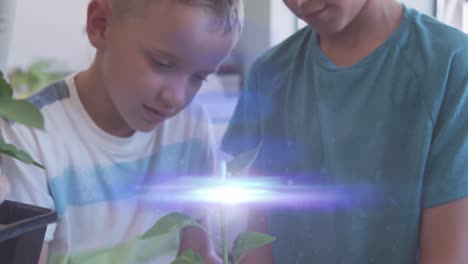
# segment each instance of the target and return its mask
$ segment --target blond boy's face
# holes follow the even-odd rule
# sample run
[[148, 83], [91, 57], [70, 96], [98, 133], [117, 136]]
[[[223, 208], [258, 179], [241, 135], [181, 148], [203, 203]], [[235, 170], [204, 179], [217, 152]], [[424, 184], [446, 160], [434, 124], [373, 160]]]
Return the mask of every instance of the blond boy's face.
[[220, 64], [232, 49], [236, 38], [235, 33], [226, 35], [216, 22], [216, 18], [205, 9], [176, 3], [171, 0], [156, 1], [148, 7], [141, 16], [132, 16], [109, 23], [105, 34], [105, 44], [101, 49], [101, 56], [100, 61], [101, 73], [106, 90], [112, 102], [114, 110], [118, 112], [128, 127], [129, 131], [150, 131], [159, 123], [175, 115], [190, 103], [208, 75], [216, 72]]
[[297, 16], [303, 20], [313, 28], [319, 35], [329, 35], [341, 32], [344, 29], [351, 23], [368, 0], [283, 0], [290, 10]]

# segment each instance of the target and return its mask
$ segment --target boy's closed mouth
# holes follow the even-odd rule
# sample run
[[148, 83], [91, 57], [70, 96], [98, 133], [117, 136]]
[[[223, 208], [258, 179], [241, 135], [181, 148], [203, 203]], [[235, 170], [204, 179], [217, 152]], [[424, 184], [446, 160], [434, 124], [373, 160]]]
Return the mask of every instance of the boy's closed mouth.
[[305, 12], [304, 12], [306, 16], [312, 18], [316, 18], [323, 14], [327, 9], [329, 7], [326, 5], [324, 5], [320, 7], [307, 6], [307, 4], [304, 8]]
[[160, 111], [154, 108], [150, 107], [146, 105], [142, 105], [145, 110], [145, 116], [147, 120], [154, 123], [163, 121], [164, 120], [170, 116], [170, 114], [167, 114]]

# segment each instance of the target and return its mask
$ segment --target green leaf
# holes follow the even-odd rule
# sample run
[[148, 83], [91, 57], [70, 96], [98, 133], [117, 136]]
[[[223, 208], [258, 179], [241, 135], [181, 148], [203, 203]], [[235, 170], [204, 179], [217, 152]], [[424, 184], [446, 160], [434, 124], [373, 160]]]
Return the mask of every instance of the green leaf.
[[3, 139], [0, 139], [0, 153], [2, 153], [15, 158], [27, 164], [32, 164], [40, 168], [44, 169], [44, 166], [37, 162], [33, 160], [31, 156], [24, 151], [19, 149], [12, 145], [4, 142]]
[[242, 153], [238, 155], [232, 160], [227, 164], [227, 170], [229, 174], [234, 175], [238, 175], [243, 173], [248, 170], [253, 163], [256, 159], [259, 153], [261, 146], [261, 144], [255, 148], [248, 151]]
[[243, 257], [244, 257], [251, 251], [260, 247], [270, 244], [277, 239], [266, 234], [260, 233], [249, 232], [245, 232], [238, 235], [234, 242], [233, 249], [232, 253], [233, 253], [234, 264], [239, 264]]
[[172, 231], [182, 229], [188, 226], [195, 226], [203, 229], [206, 233], [206, 229], [188, 216], [180, 213], [172, 213], [163, 217], [157, 221], [157, 223], [141, 236], [140, 239], [144, 239], [165, 234], [166, 234]]
[[38, 109], [34, 105], [29, 102], [25, 100], [17, 100], [9, 98], [0, 98], [0, 115], [12, 121], [16, 122], [21, 123], [28, 126], [37, 128], [42, 129], [44, 128], [44, 122], [43, 117]]
[[201, 256], [195, 253], [191, 250], [187, 250], [182, 254], [177, 257], [171, 264], [203, 264], [203, 260], [202, 260]]
[[5, 79], [2, 71], [0, 71], [0, 98], [12, 98], [13, 94], [13, 90], [9, 83]]

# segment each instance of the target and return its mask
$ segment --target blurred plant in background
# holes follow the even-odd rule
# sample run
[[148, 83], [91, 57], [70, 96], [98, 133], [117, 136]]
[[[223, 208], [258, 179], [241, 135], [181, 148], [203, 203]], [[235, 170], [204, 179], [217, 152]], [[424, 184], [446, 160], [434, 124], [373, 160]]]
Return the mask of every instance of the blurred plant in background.
[[37, 92], [49, 84], [65, 77], [68, 72], [63, 70], [58, 63], [50, 60], [45, 60], [41, 59], [34, 62], [25, 69], [21, 68], [16, 68], [10, 71], [8, 78], [13, 89], [16, 98], [25, 98]]

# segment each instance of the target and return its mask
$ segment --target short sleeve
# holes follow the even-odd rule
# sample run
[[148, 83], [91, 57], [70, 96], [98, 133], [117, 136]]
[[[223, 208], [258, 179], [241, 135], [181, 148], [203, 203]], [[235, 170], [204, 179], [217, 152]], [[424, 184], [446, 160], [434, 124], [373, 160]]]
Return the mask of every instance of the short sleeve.
[[434, 127], [433, 133], [432, 142], [426, 166], [423, 190], [423, 207], [426, 208], [432, 207], [468, 196], [468, 49], [464, 49], [453, 56], [447, 79], [445, 93], [440, 111]]
[[223, 137], [221, 144], [221, 150], [234, 156], [240, 153], [256, 147], [258, 146], [261, 140], [261, 105], [260, 94], [258, 90], [258, 81], [257, 72], [258, 68], [257, 64], [254, 64], [249, 72], [246, 82], [246, 84], [241, 94], [233, 115], [230, 121], [228, 128]]
[[[11, 186], [11, 191], [7, 198], [9, 200], [29, 204], [46, 208], [55, 209], [54, 201], [49, 192], [48, 183], [46, 172], [42, 169], [32, 165], [23, 163], [6, 155], [0, 155], [0, 162], [1, 174], [9, 179]], [[30, 129], [23, 126], [7, 122], [1, 118], [0, 123], [0, 128], [1, 138], [7, 143], [15, 145], [18, 148], [24, 150], [31, 155], [34, 160], [40, 161], [33, 145], [34, 137]], [[45, 236], [45, 242], [49, 242], [53, 240], [56, 227], [56, 223], [48, 226]]]

